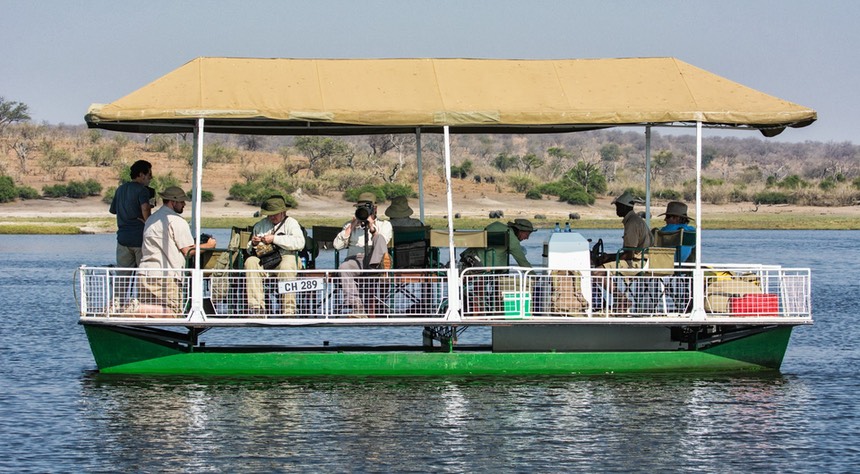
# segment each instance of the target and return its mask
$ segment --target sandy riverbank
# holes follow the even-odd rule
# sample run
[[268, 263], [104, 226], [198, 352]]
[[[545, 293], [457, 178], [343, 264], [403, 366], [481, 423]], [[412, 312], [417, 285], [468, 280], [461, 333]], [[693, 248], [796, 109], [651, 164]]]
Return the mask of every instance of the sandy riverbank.
[[[860, 206], [840, 207], [760, 206], [749, 203], [733, 203], [722, 205], [703, 205], [703, 214], [709, 227], [760, 228], [839, 228], [860, 229]], [[611, 198], [601, 198], [593, 206], [574, 206], [549, 199], [539, 201], [527, 200], [518, 195], [501, 193], [472, 195], [464, 192], [454, 196], [455, 212], [464, 218], [488, 218], [489, 211], [503, 210], [505, 219], [523, 217], [534, 220], [536, 225], [549, 227], [555, 222], [568, 220], [569, 213], [576, 213], [585, 221], [593, 224], [602, 222], [610, 226], [618, 225], [620, 220], [615, 216]], [[37, 221], [47, 224], [58, 223], [77, 226], [84, 232], [114, 232], [115, 227], [107, 206], [99, 197], [78, 200], [70, 199], [48, 199], [26, 200], [0, 204], [0, 226]], [[352, 212], [351, 204], [338, 197], [305, 196], [298, 196], [299, 206], [289, 213], [300, 221], [330, 217], [337, 219], [348, 217]], [[247, 219], [253, 216], [257, 207], [216, 197], [214, 202], [204, 203], [203, 218]], [[445, 196], [437, 193], [427, 193], [424, 216], [440, 218], [446, 215]], [[653, 216], [662, 213], [666, 203], [658, 202], [652, 208]], [[417, 199], [411, 199], [416, 218], [418, 211]], [[388, 206], [380, 204], [381, 212]], [[546, 219], [535, 218], [542, 214]], [[663, 220], [655, 216], [657, 223]]]

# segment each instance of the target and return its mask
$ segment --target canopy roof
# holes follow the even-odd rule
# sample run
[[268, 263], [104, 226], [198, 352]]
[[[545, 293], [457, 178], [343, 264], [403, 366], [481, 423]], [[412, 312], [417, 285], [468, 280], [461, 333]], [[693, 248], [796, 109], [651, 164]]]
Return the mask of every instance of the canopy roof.
[[191, 132], [195, 119], [203, 117], [207, 132], [309, 135], [318, 134], [360, 134], [406, 132], [421, 126], [423, 132], [440, 131], [442, 126], [449, 125], [452, 133], [529, 133], [573, 131], [632, 124], [702, 123], [731, 127], [760, 129], [767, 136], [777, 135], [786, 127], [807, 126], [818, 118], [814, 110], [754, 90], [673, 58], [583, 59], [547, 60], [453, 59], [276, 59], [199, 57], [111, 104], [92, 104], [85, 118], [89, 127], [132, 132]]

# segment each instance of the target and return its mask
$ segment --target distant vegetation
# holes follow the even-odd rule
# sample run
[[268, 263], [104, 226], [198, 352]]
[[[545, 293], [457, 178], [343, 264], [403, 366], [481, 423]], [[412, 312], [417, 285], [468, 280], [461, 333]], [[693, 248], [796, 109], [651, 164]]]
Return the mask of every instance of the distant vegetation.
[[[207, 135], [204, 150], [204, 177], [220, 170], [231, 180], [228, 199], [257, 204], [271, 194], [282, 194], [296, 206], [296, 194], [341, 195], [345, 201], [354, 201], [361, 192], [373, 192], [380, 202], [398, 195], [414, 196], [417, 177], [414, 135], [382, 135], [351, 137], [277, 137], [230, 135]], [[100, 195], [109, 203], [118, 184], [128, 180], [128, 167], [135, 159], [169, 160], [170, 168], [156, 167], [153, 185], [157, 190], [191, 180], [192, 137], [182, 134], [163, 135], [119, 134], [76, 126], [31, 124], [27, 105], [0, 99], [0, 202], [41, 197], [82, 197]], [[576, 205], [592, 204], [599, 196], [616, 195], [626, 189], [644, 196], [645, 138], [641, 131], [630, 129], [610, 130], [551, 135], [454, 135], [451, 142], [454, 179], [502, 192], [516, 193], [533, 200], [555, 199]], [[860, 201], [860, 146], [849, 143], [784, 143], [739, 133], [737, 137], [706, 137], [703, 152], [703, 201], [713, 203], [743, 202], [827, 206], [853, 205]], [[692, 201], [695, 193], [695, 137], [652, 134], [652, 192], [655, 199]], [[439, 136], [425, 135], [422, 139], [424, 176], [443, 177], [443, 145]], [[204, 200], [213, 200], [213, 193], [204, 190]]]

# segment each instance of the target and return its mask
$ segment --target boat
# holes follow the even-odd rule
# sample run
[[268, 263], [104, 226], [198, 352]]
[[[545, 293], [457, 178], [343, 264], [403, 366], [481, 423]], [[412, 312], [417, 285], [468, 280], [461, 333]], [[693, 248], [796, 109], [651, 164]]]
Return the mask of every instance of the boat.
[[[80, 319], [100, 373], [137, 374], [313, 376], [548, 375], [692, 371], [779, 370], [794, 327], [812, 324], [810, 269], [756, 264], [708, 264], [697, 253], [693, 264], [675, 262], [675, 251], [654, 253], [640, 270], [595, 270], [590, 263], [595, 248], [577, 232], [552, 232], [543, 244], [543, 264], [532, 268], [464, 266], [457, 259], [457, 249], [470, 246], [491, 251], [488, 232], [455, 230], [451, 170], [450, 134], [571, 133], [613, 127], [640, 127], [646, 135], [646, 170], [650, 170], [650, 132], [655, 126], [696, 128], [696, 232], [688, 234], [689, 243], [700, 250], [703, 221], [701, 206], [702, 136], [705, 129], [754, 130], [770, 138], [788, 128], [807, 126], [817, 119], [816, 111], [751, 89], [671, 57], [585, 60], [417, 59], [269, 59], [201, 57], [110, 104], [93, 104], [85, 117], [88, 127], [132, 133], [193, 133], [194, 141], [192, 232], [200, 237], [203, 132], [285, 135], [353, 135], [415, 133], [420, 217], [424, 220], [421, 137], [425, 132], [443, 135], [446, 178], [447, 229], [422, 229], [426, 255], [434, 255], [425, 268], [389, 268], [360, 271], [362, 295], [368, 303], [367, 314], [357, 315], [344, 308], [340, 287], [344, 274], [336, 268], [307, 268], [270, 278], [266, 287], [271, 302], [264, 311], [249, 312], [242, 299], [246, 270], [234, 265], [216, 265], [223, 255], [231, 263], [238, 247], [222, 249], [217, 258], [197, 251], [189, 268], [177, 269], [185, 303], [180, 309], [117, 306], [118, 292], [133, 292], [143, 278], [157, 278], [121, 268], [81, 266], [76, 279]], [[207, 340], [211, 333], [256, 328], [286, 334], [304, 328], [360, 330], [373, 344], [214, 344]], [[414, 330], [414, 344], [385, 344], [386, 327]], [[465, 330], [489, 327], [489, 343], [461, 344]], [[650, 173], [645, 172], [646, 212], [650, 213]], [[325, 228], [311, 231], [314, 240], [326, 242]], [[278, 304], [288, 293], [296, 307]]]

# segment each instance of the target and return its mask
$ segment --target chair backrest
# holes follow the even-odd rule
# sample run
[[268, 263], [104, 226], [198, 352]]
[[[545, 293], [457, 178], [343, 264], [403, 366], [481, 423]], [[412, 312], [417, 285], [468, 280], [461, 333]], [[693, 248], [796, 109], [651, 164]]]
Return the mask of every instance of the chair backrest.
[[393, 227], [393, 245], [392, 252], [393, 260], [392, 267], [396, 269], [414, 268], [427, 268], [429, 264], [430, 230], [430, 226], [414, 226], [410, 227]]
[[342, 227], [328, 226], [313, 226], [312, 229], [311, 238], [316, 243], [318, 251], [333, 249], [335, 250], [334, 263], [335, 269], [339, 268], [339, 251], [333, 247], [333, 242], [336, 237], [343, 229]]
[[647, 250], [648, 265], [649, 273], [653, 275], [670, 275], [674, 273], [675, 259], [676, 249], [673, 247], [649, 247]]
[[[510, 262], [507, 260], [500, 262], [497, 260], [504, 257], [496, 254], [499, 252], [507, 257], [510, 246], [510, 233], [506, 230], [504, 231], [497, 231], [487, 232], [487, 247], [484, 251], [484, 260], [487, 266], [507, 266]], [[492, 261], [487, 257], [492, 255]]]
[[672, 231], [665, 231], [658, 229], [654, 229], [654, 246], [659, 247], [679, 247], [682, 243], [682, 239], [684, 231], [683, 229], [679, 229]]
[[[487, 232], [484, 230], [454, 230], [453, 235], [455, 248], [480, 248], [485, 249], [487, 246]], [[449, 239], [448, 230], [442, 230], [434, 229], [430, 231], [431, 266], [440, 264], [440, 249], [447, 249], [449, 244]]]
[[696, 232], [679, 229], [672, 231], [663, 231], [658, 229], [654, 229], [654, 245], [660, 247], [671, 247], [676, 250], [675, 259], [676, 263], [685, 263], [681, 261], [681, 246], [691, 247], [692, 249], [686, 261], [691, 261], [695, 260], [695, 256]]

